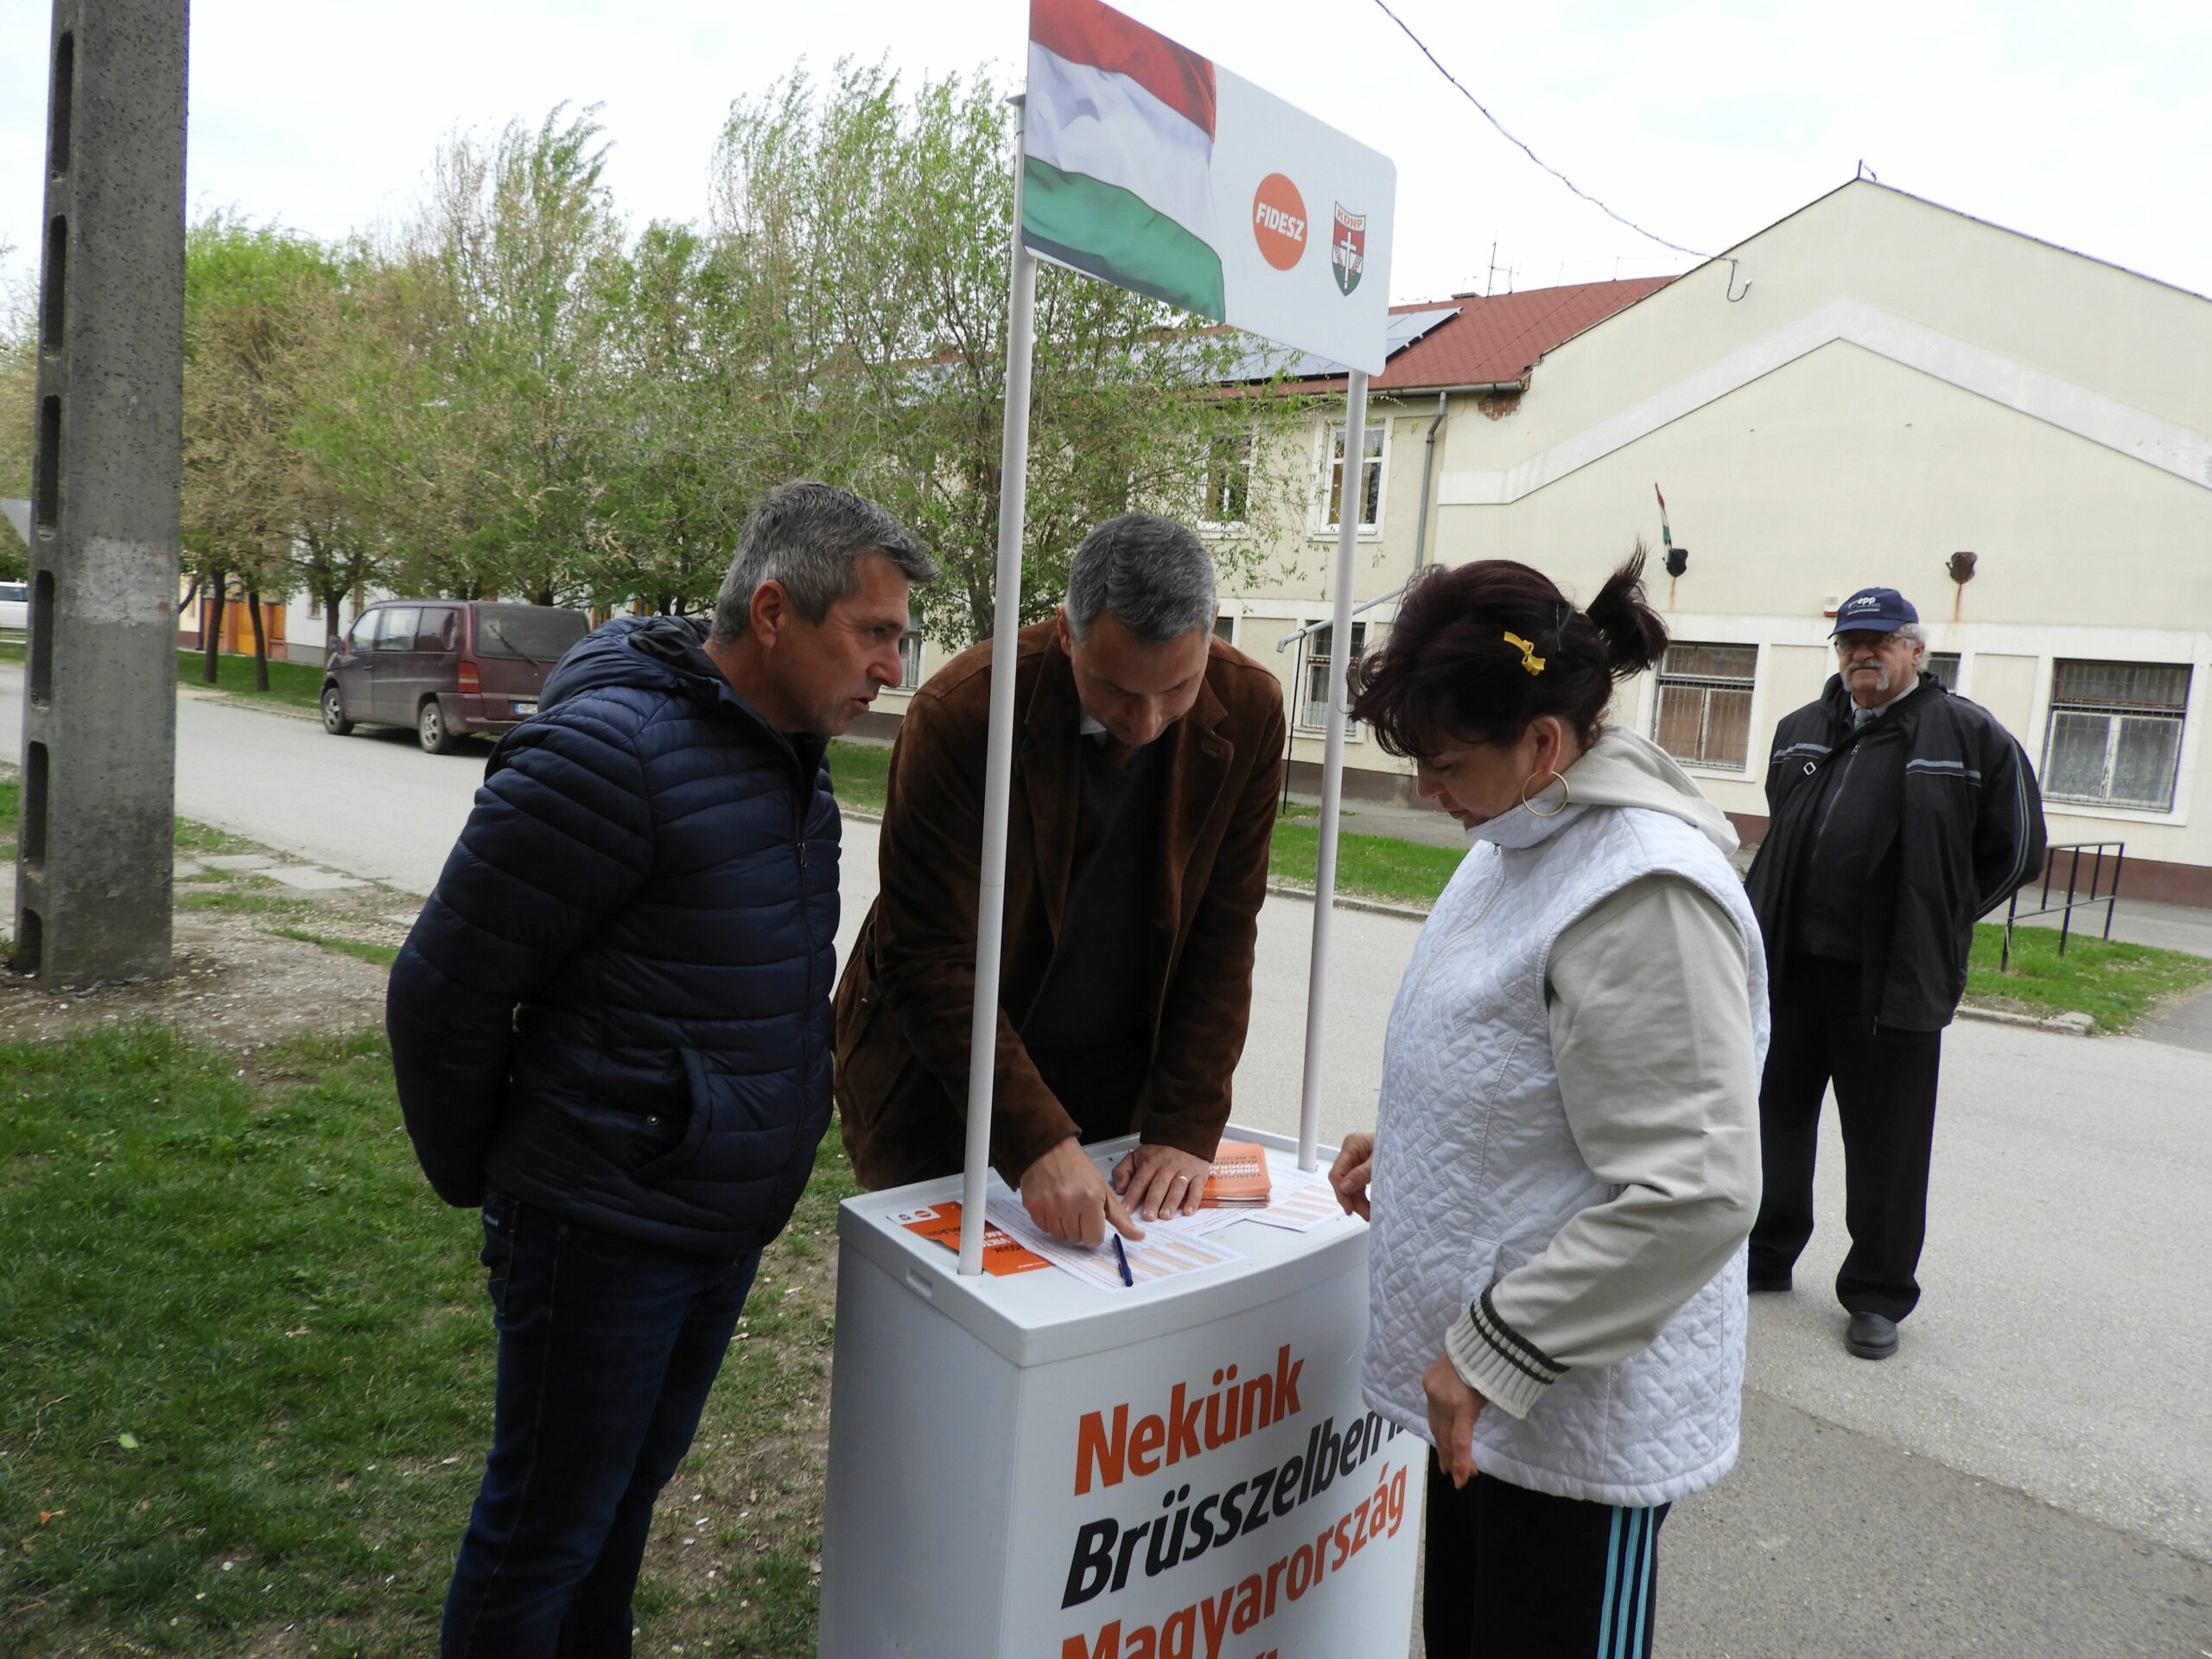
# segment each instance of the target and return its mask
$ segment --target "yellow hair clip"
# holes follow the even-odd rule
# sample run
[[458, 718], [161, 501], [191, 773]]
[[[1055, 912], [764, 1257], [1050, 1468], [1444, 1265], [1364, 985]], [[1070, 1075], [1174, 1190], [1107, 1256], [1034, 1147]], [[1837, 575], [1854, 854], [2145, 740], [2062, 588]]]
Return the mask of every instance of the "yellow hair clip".
[[1522, 652], [1522, 665], [1530, 675], [1541, 675], [1545, 670], [1546, 659], [1534, 655], [1534, 643], [1508, 631], [1503, 637], [1507, 643], [1518, 648]]

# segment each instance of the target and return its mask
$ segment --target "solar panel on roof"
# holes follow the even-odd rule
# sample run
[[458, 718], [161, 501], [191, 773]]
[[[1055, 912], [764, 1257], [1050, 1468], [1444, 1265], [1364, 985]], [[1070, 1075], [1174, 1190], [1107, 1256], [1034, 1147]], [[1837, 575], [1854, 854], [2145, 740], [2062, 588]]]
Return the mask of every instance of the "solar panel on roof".
[[[1313, 353], [1292, 351], [1254, 339], [1246, 352], [1224, 376], [1225, 383], [1265, 379], [1279, 373], [1292, 380], [1343, 377], [1350, 372], [1345, 365]], [[1389, 315], [1386, 330], [1386, 358], [1394, 356], [1459, 313], [1461, 307], [1448, 306]]]
[[1389, 316], [1385, 346], [1389, 353], [1393, 354], [1410, 345], [1445, 321], [1459, 315], [1460, 307], [1452, 306], [1429, 308], [1416, 312], [1394, 313]]

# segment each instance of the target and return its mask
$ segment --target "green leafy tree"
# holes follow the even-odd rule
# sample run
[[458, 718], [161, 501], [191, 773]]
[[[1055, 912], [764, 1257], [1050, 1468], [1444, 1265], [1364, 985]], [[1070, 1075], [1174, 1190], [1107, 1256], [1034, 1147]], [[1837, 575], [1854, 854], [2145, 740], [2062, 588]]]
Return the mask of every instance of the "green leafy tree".
[[[752, 380], [741, 467], [760, 482], [808, 473], [860, 488], [916, 527], [943, 561], [948, 580], [917, 595], [923, 626], [951, 645], [988, 636], [994, 626], [1013, 160], [1011, 118], [1000, 88], [984, 73], [921, 83], [909, 97], [887, 69], [842, 62], [818, 92], [802, 68], [759, 99], [734, 105], [715, 156], [714, 221]], [[1229, 449], [1252, 456], [1244, 521], [1211, 543], [1230, 582], [1260, 562], [1276, 527], [1270, 515], [1297, 494], [1268, 474], [1288, 450], [1252, 436], [1302, 414], [1288, 397], [1225, 395], [1224, 381], [1250, 376], [1249, 340], [1205, 328], [1156, 302], [1049, 265], [1039, 270], [1021, 620], [1047, 615], [1065, 591], [1068, 557], [1092, 524], [1135, 506], [1198, 518], [1211, 458]]]
[[219, 213], [189, 228], [186, 245], [183, 547], [209, 607], [203, 679], [214, 682], [224, 609], [232, 597], [245, 601], [252, 621], [257, 686], [267, 687], [267, 651], [263, 605], [287, 596], [298, 583], [293, 548], [310, 513], [317, 481], [302, 440], [304, 407], [331, 349], [322, 325], [334, 276], [325, 251], [308, 240]]
[[703, 608], [719, 584], [746, 514], [770, 478], [769, 463], [759, 452], [760, 415], [772, 401], [763, 397], [758, 344], [739, 289], [737, 266], [714, 238], [686, 226], [655, 223], [646, 229], [622, 265], [612, 332], [616, 356], [610, 407], [619, 423], [620, 441], [609, 444], [607, 486], [593, 535], [591, 599], [601, 606], [638, 596], [664, 614]]
[[385, 426], [363, 436], [360, 453], [381, 456], [391, 486], [409, 493], [386, 506], [391, 556], [402, 586], [466, 595], [502, 591], [549, 603], [581, 597], [594, 587], [593, 557], [603, 513], [611, 438], [609, 305], [622, 286], [622, 227], [601, 176], [604, 152], [594, 111], [570, 117], [557, 107], [533, 130], [512, 124], [491, 146], [459, 139], [439, 155], [427, 208], [361, 297], [370, 351], [357, 368], [384, 400], [374, 407]]

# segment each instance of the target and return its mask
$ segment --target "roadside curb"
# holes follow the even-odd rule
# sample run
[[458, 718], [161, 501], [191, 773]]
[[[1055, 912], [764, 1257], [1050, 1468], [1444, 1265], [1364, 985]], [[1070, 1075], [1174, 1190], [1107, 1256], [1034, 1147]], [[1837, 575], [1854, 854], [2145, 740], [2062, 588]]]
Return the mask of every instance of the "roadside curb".
[[[1334, 899], [1334, 907], [1425, 922], [1431, 912], [1427, 908], [1338, 893]], [[1315, 898], [1314, 890], [1288, 884], [1270, 882], [1267, 890], [1273, 895], [1311, 901]]]
[[1997, 1009], [1983, 1008], [1963, 1003], [1957, 1009], [1957, 1018], [2082, 1037], [2093, 1037], [2100, 1034], [2100, 1027], [2092, 1015], [2076, 1010], [2050, 1016], [2037, 1016]]
[[321, 724], [321, 712], [302, 709], [289, 704], [234, 695], [218, 688], [180, 681], [178, 687], [179, 692], [200, 700], [219, 702], [227, 705], [316, 724]]

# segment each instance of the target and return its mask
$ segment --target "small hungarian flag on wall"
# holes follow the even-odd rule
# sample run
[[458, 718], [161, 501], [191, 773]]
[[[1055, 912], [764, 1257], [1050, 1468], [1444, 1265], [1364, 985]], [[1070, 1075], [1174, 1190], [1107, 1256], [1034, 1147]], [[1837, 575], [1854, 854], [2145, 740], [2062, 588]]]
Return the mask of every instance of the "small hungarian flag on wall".
[[1211, 175], [1217, 103], [1213, 63], [1095, 0], [1033, 0], [1025, 130], [1027, 150], [1023, 185], [1023, 244], [1042, 256], [1219, 321], [1225, 316], [1223, 260], [1210, 241], [1215, 225]]

